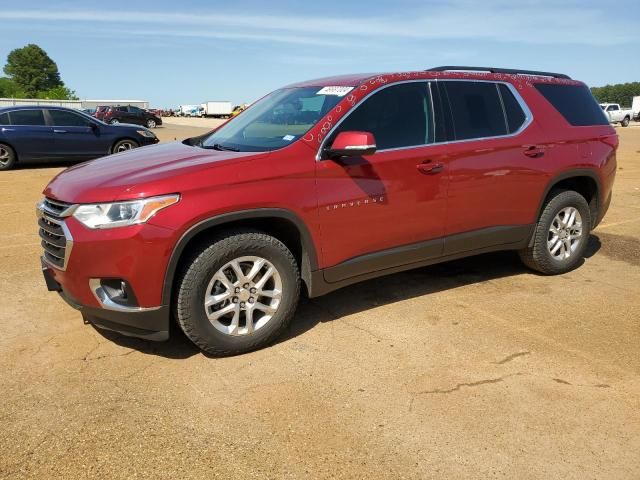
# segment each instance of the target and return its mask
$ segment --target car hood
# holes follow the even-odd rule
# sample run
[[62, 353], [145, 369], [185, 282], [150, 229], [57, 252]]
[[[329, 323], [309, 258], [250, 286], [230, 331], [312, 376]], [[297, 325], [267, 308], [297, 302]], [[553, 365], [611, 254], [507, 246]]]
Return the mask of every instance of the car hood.
[[189, 185], [194, 176], [211, 175], [212, 181], [217, 183], [224, 182], [217, 173], [220, 167], [232, 163], [254, 160], [269, 154], [262, 152], [236, 152], [207, 150], [186, 145], [180, 142], [170, 143], [144, 147], [105, 157], [68, 168], [56, 176], [45, 189], [43, 193], [50, 198], [69, 203], [92, 203], [131, 199], [181, 191]]

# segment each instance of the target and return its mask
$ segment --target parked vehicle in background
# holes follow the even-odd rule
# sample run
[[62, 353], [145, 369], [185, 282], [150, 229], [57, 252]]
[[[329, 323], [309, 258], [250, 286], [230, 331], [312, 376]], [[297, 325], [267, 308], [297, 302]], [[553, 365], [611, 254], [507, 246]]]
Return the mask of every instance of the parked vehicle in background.
[[231, 116], [234, 117], [243, 111], [248, 107], [248, 104], [242, 104], [234, 107], [232, 112]]
[[87, 109], [82, 109], [82, 112], [90, 116], [94, 116], [96, 112], [96, 108], [85, 108]]
[[138, 107], [127, 105], [129, 106], [123, 106], [109, 107], [105, 113], [103, 119], [106, 123], [113, 124], [123, 123], [141, 125], [145, 126], [148, 128], [154, 128], [157, 126], [162, 125], [162, 119], [158, 116]]
[[[294, 84], [270, 94], [210, 134], [103, 159], [62, 172], [46, 187], [40, 207], [40, 234], [43, 239], [43, 270], [48, 289], [57, 291], [93, 325], [157, 341], [168, 337], [172, 317], [195, 344], [214, 355], [236, 354], [262, 347], [277, 339], [292, 319], [303, 287], [311, 298], [359, 281], [443, 261], [498, 250], [516, 250], [527, 266], [544, 274], [562, 274], [581, 265], [590, 234], [608, 211], [616, 169], [617, 136], [585, 84], [561, 74], [492, 68], [440, 67], [425, 71], [387, 74], [338, 76]], [[50, 231], [60, 241], [52, 246], [46, 241]]]
[[615, 103], [603, 103], [599, 105], [608, 117], [610, 123], [619, 123], [622, 127], [626, 127], [629, 125], [630, 121], [633, 116], [633, 113], [631, 109], [625, 109], [621, 108], [619, 104]]
[[127, 125], [108, 125], [78, 110], [61, 107], [46, 106], [42, 107], [23, 106], [0, 109], [0, 170], [7, 170], [22, 162], [50, 160], [82, 161], [147, 145], [158, 143], [158, 138], [146, 128]]
[[104, 117], [110, 106], [98, 106], [96, 109], [95, 113], [92, 115], [96, 118], [100, 120], [104, 120]]
[[229, 118], [233, 111], [231, 102], [225, 101], [209, 101], [202, 104], [201, 107], [202, 116], [209, 117], [225, 118]]
[[632, 111], [633, 119], [636, 121], [640, 121], [640, 96], [634, 96], [632, 102]]
[[185, 105], [179, 105], [178, 116], [189, 117], [195, 117], [199, 116], [200, 108], [201, 110], [201, 105], [189, 104]]

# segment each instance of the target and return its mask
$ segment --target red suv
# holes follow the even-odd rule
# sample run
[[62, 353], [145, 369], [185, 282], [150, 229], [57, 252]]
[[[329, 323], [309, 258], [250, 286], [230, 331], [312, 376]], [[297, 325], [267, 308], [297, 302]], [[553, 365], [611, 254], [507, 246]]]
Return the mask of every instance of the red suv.
[[107, 157], [67, 169], [49, 184], [38, 207], [43, 269], [49, 289], [57, 291], [93, 325], [139, 337], [160, 340], [168, 338], [171, 321], [175, 321], [192, 341], [205, 351], [218, 355], [236, 354], [264, 346], [278, 337], [292, 319], [302, 289], [311, 298], [358, 281], [448, 260], [497, 250], [517, 250], [526, 265], [546, 275], [566, 272], [581, 264], [590, 232], [602, 219], [609, 206], [616, 167], [617, 136], [585, 84], [560, 74], [491, 68], [441, 67], [420, 72], [341, 76], [299, 83], [273, 92], [211, 134], [184, 141], [157, 145]]

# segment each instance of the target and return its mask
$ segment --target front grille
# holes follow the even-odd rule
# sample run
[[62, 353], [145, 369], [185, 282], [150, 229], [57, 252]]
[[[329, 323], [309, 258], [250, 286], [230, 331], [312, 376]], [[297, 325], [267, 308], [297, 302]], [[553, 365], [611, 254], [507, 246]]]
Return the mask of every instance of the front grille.
[[38, 206], [38, 217], [39, 235], [41, 239], [41, 245], [44, 250], [44, 258], [49, 264], [63, 271], [66, 267], [73, 242], [70, 234], [64, 223], [64, 217], [68, 216], [73, 212], [74, 205], [67, 204], [48, 199], [44, 199]]

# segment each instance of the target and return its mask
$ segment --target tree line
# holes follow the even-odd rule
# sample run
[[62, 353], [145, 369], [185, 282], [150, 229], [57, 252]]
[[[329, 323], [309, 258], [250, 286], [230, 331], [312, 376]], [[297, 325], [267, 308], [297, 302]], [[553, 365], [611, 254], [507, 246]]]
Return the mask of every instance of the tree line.
[[629, 82], [631, 83], [626, 83], [611, 85], [606, 85], [602, 87], [592, 87], [591, 92], [599, 103], [617, 103], [624, 107], [630, 108], [633, 96], [640, 96], [640, 82]]
[[75, 92], [66, 87], [61, 78], [57, 65], [42, 48], [34, 44], [30, 44], [24, 47], [12, 50], [9, 54], [3, 70], [6, 76], [0, 78], [0, 98], [29, 98], [77, 100]]

